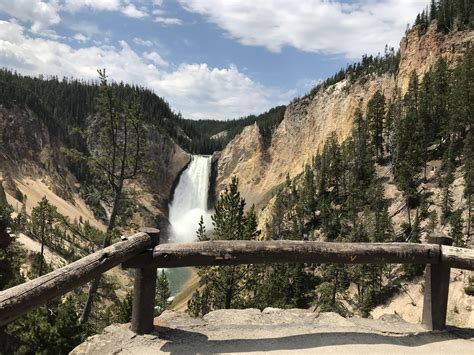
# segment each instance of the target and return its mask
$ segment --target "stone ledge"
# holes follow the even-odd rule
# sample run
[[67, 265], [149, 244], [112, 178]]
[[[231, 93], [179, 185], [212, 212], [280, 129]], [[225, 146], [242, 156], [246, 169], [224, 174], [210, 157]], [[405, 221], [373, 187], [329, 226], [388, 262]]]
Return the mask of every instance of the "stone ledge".
[[108, 326], [101, 335], [92, 336], [73, 350], [70, 354], [138, 354], [161, 353], [189, 354], [206, 353], [254, 353], [261, 352], [302, 354], [322, 351], [326, 354], [407, 354], [439, 354], [444, 353], [471, 354], [474, 347], [474, 330], [453, 328], [442, 332], [428, 332], [419, 325], [407, 323], [395, 315], [384, 315], [377, 320], [360, 318], [344, 318], [335, 313], [323, 313], [318, 316], [308, 310], [296, 309], [285, 310], [273, 308], [268, 308], [262, 311], [256, 309], [234, 310], [220, 310], [209, 313], [202, 318], [194, 318], [182, 313], [167, 311], [155, 319], [155, 329], [154, 334], [139, 336], [130, 331], [127, 324]]

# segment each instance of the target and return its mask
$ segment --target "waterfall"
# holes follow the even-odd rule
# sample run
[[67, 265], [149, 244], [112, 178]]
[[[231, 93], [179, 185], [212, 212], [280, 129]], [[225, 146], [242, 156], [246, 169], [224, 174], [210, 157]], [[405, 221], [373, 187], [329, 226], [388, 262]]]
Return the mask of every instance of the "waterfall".
[[208, 202], [209, 184], [211, 165], [211, 156], [196, 156], [192, 156], [190, 164], [181, 175], [174, 193], [173, 199], [169, 207], [170, 236], [169, 243], [184, 242], [190, 242], [196, 240], [196, 232], [200, 218], [203, 216], [206, 227], [208, 231], [211, 226], [211, 214], [207, 207]]
[[[190, 163], [180, 177], [174, 193], [172, 201], [169, 206], [169, 236], [168, 243], [191, 242], [196, 240], [196, 232], [200, 218], [203, 216], [207, 231], [212, 227], [211, 218], [211, 211], [208, 210], [208, 203], [209, 183], [211, 167], [211, 157], [194, 155], [191, 159]], [[190, 279], [192, 273], [190, 268], [175, 268], [164, 270], [168, 277], [172, 298], [181, 290], [186, 281]]]

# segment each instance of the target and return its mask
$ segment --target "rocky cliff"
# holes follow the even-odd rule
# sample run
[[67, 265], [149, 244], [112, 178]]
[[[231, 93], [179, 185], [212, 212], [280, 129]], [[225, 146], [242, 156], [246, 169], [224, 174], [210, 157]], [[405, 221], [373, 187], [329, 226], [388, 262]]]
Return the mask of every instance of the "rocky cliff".
[[[13, 104], [8, 107], [0, 106], [0, 179], [9, 197], [9, 202], [16, 208], [20, 209], [22, 201], [26, 203], [28, 212], [44, 194], [60, 211], [65, 212], [61, 205], [68, 204], [70, 212], [65, 215], [74, 215], [74, 205], [78, 210], [78, 216], [91, 217], [91, 214], [84, 214], [85, 204], [79, 196], [79, 184], [75, 176], [67, 167], [67, 161], [62, 149], [65, 145], [60, 133], [56, 131], [27, 107], [21, 107]], [[163, 221], [166, 217], [167, 202], [174, 182], [181, 171], [188, 163], [190, 156], [171, 139], [155, 130], [150, 129], [148, 138], [149, 146], [149, 158], [152, 163], [153, 171], [147, 178], [134, 182], [134, 186], [141, 190], [140, 199], [143, 206], [149, 211], [148, 215]], [[137, 218], [145, 224], [153, 222]], [[97, 221], [90, 221], [96, 225], [101, 224]], [[41, 184], [41, 191], [37, 191]], [[26, 194], [26, 200], [22, 197]], [[27, 196], [32, 194], [36, 196]]]
[[357, 108], [365, 109], [367, 103], [377, 90], [381, 90], [389, 101], [399, 88], [402, 94], [407, 90], [410, 75], [414, 71], [421, 77], [441, 57], [445, 58], [449, 65], [453, 65], [474, 42], [474, 31], [460, 31], [445, 35], [436, 30], [435, 21], [422, 36], [416, 26], [400, 42], [401, 57], [397, 75], [386, 74], [378, 75], [372, 74], [361, 77], [354, 82], [344, 80], [318, 91], [313, 97], [307, 96], [294, 102], [288, 106], [284, 118], [273, 134], [270, 147], [266, 150], [261, 143], [260, 133], [257, 126], [248, 127], [239, 135], [234, 138], [218, 156], [217, 179], [216, 189], [218, 193], [233, 175], [239, 178], [241, 192], [249, 204], [255, 203], [259, 207], [264, 205], [271, 195], [271, 189], [283, 182], [287, 174], [292, 177], [300, 173], [305, 165], [319, 151], [330, 133], [335, 132], [341, 141], [347, 138], [352, 128], [354, 113]]

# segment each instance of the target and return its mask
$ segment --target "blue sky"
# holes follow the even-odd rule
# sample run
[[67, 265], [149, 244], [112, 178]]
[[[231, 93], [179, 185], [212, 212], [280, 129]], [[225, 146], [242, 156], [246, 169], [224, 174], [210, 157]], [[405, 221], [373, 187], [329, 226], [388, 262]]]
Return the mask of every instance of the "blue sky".
[[90, 79], [96, 79], [96, 68], [106, 68], [112, 79], [146, 86], [167, 99], [175, 110], [182, 112], [185, 117], [199, 119], [206, 118], [227, 119], [264, 111], [276, 105], [288, 103], [293, 97], [306, 93], [319, 80], [326, 78], [365, 53], [374, 54], [383, 51], [385, 44], [397, 47], [406, 27], [427, 4], [429, 0], [354, 0], [350, 1], [304, 0], [11, 0], [0, 0], [0, 66], [14, 69], [24, 74], [33, 75], [45, 74]]

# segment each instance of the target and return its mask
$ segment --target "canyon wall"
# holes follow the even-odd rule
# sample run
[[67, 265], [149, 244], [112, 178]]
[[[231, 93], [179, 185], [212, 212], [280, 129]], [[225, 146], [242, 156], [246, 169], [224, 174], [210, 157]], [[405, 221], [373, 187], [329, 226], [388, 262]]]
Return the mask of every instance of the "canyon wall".
[[[21, 107], [13, 103], [8, 107], [0, 106], [0, 181], [10, 197], [10, 203], [17, 209], [21, 209], [24, 202], [27, 212], [36, 204], [37, 199], [27, 195], [34, 193], [40, 198], [44, 195], [62, 211], [60, 204], [66, 204], [73, 210], [77, 207], [77, 216], [83, 216], [85, 205], [79, 194], [80, 184], [76, 178], [67, 166], [67, 159], [63, 152], [65, 146], [63, 134], [58, 131], [44, 119], [39, 118], [36, 113], [27, 107]], [[152, 162], [152, 172], [145, 178], [131, 182], [132, 186], [140, 191], [139, 200], [147, 210], [148, 220], [138, 218], [135, 222], [144, 223], [152, 223], [166, 219], [168, 199], [174, 182], [181, 171], [189, 163], [190, 156], [170, 138], [150, 128], [148, 137], [149, 151], [148, 159]], [[37, 191], [42, 186], [43, 192], [28, 190], [25, 186], [34, 184]], [[100, 221], [91, 221], [95, 226], [100, 225]], [[87, 136], [92, 137], [96, 136], [92, 131]], [[21, 196], [26, 194], [26, 200]]]
[[262, 143], [257, 125], [247, 127], [227, 145], [223, 151], [218, 153], [216, 193], [220, 192], [233, 176], [239, 177], [240, 190], [249, 205], [254, 204], [258, 207], [265, 206], [272, 194], [272, 189], [282, 183], [288, 174], [293, 177], [301, 172], [303, 168], [320, 149], [330, 134], [334, 131], [341, 141], [347, 138], [352, 129], [354, 113], [359, 106], [364, 111], [368, 101], [377, 90], [381, 90], [389, 101], [399, 87], [402, 94], [407, 90], [410, 75], [414, 71], [421, 77], [443, 56], [451, 67], [460, 59], [465, 51], [474, 45], [474, 31], [460, 31], [446, 35], [436, 31], [436, 23], [432, 23], [425, 34], [420, 35], [417, 26], [408, 32], [400, 44], [401, 58], [397, 75], [385, 74], [381, 75], [371, 74], [359, 78], [353, 83], [344, 80], [318, 91], [314, 97], [304, 97], [288, 105], [284, 118], [273, 134], [270, 147], [265, 149]]

